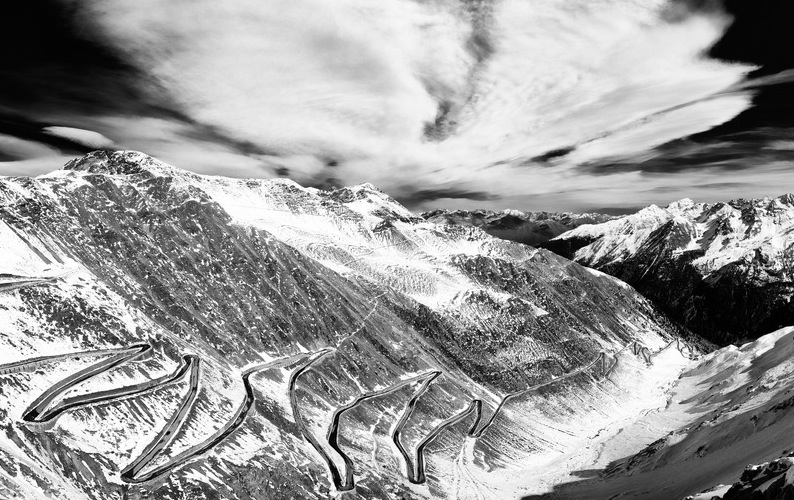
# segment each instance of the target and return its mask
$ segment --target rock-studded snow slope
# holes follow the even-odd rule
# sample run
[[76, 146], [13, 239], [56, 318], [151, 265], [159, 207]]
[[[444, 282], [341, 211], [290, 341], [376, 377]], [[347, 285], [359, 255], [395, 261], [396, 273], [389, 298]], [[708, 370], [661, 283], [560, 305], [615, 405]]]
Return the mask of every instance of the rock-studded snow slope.
[[[624, 283], [546, 252], [495, 239], [474, 228], [441, 227], [418, 218], [369, 184], [335, 191], [308, 190], [288, 181], [237, 180], [194, 175], [135, 152], [96, 152], [41, 178], [0, 178], [0, 394], [0, 492], [7, 496], [69, 498], [268, 498], [324, 498], [332, 491], [351, 488], [364, 498], [449, 498], [476, 491], [479, 498], [515, 497], [553, 484], [547, 463], [585, 444], [590, 433], [617, 415], [637, 415], [669, 377], [691, 363], [685, 348], [660, 365], [648, 354], [676, 344], [677, 332], [649, 303]], [[504, 481], [518, 470], [533, 471], [521, 482]]]
[[635, 214], [599, 224], [581, 226], [541, 245], [561, 255], [624, 280], [653, 301], [672, 318], [682, 323], [694, 332], [722, 344], [759, 336], [794, 323], [794, 207], [794, 195], [785, 195], [780, 197], [707, 204], [681, 200], [663, 208], [651, 205]]
[[[622, 427], [618, 433], [597, 443], [599, 452], [592, 461], [584, 463], [581, 470], [590, 474], [575, 474], [564, 484], [557, 485], [553, 493], [531, 498], [566, 499], [616, 498], [660, 500], [681, 499], [690, 496], [700, 499], [786, 498], [782, 490], [789, 490], [791, 458], [785, 458], [791, 451], [794, 426], [794, 401], [791, 391], [794, 380], [794, 327], [786, 327], [739, 347], [731, 346], [710, 353], [682, 373], [665, 392], [665, 403]], [[641, 441], [646, 444], [639, 453], [634, 451]], [[770, 462], [762, 466], [747, 468], [747, 464], [758, 464]]]

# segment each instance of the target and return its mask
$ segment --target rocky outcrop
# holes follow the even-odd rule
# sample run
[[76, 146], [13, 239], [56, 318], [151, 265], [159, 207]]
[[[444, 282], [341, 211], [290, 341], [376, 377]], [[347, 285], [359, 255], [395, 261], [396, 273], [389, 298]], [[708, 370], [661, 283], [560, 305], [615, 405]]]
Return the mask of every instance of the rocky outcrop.
[[794, 453], [787, 456], [759, 465], [748, 466], [742, 474], [738, 482], [733, 485], [722, 498], [722, 500], [790, 500], [794, 499], [794, 457]]

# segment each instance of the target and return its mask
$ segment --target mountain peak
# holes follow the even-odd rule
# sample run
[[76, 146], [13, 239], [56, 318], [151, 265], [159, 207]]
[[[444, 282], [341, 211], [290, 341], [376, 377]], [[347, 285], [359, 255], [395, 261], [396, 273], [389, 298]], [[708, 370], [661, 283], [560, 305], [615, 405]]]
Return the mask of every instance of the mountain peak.
[[782, 195], [777, 198], [781, 203], [789, 205], [794, 205], [794, 194], [790, 193], [787, 193]]
[[80, 171], [90, 173], [114, 175], [140, 175], [152, 177], [174, 175], [180, 173], [188, 174], [187, 172], [162, 162], [141, 152], [128, 150], [124, 151], [96, 150], [69, 162], [64, 166], [62, 170], [73, 171]]

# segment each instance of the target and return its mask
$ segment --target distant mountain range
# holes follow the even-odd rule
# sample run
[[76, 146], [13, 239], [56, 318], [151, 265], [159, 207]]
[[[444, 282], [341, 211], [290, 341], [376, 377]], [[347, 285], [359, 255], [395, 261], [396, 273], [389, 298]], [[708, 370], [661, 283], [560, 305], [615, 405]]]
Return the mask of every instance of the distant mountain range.
[[455, 225], [467, 225], [481, 228], [487, 233], [498, 238], [536, 246], [584, 224], [595, 224], [611, 220], [617, 217], [597, 213], [581, 214], [553, 212], [526, 212], [515, 210], [494, 211], [480, 210], [471, 211], [459, 210], [436, 210], [420, 214], [427, 220], [438, 224]]
[[753, 339], [794, 322], [794, 195], [788, 194], [779, 197], [706, 204], [683, 199], [664, 208], [653, 205], [634, 214], [618, 217], [596, 214], [581, 214], [507, 211], [501, 212], [436, 210], [422, 215], [435, 223], [478, 227], [493, 236], [550, 250], [564, 257], [619, 278], [635, 288], [674, 320], [719, 345]]
[[662, 208], [653, 205], [634, 214], [600, 224], [578, 227], [540, 246], [587, 266], [603, 271], [628, 283], [656, 304], [672, 318], [693, 331], [719, 344], [724, 344], [755, 338], [768, 332], [794, 323], [794, 196], [790, 194], [779, 197], [708, 204], [682, 200]]

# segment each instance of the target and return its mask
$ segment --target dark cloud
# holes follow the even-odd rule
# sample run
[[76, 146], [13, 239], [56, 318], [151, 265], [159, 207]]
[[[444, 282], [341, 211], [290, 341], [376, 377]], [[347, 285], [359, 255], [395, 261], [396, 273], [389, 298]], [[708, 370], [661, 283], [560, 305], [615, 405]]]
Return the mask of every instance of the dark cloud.
[[[52, 124], [37, 122], [17, 114], [6, 114], [0, 113], [0, 134], [13, 136], [23, 140], [36, 142], [50, 146], [66, 153], [70, 153], [83, 154], [95, 149], [77, 141], [47, 133], [44, 128]], [[11, 154], [6, 152], [4, 161], [8, 161], [24, 159], [24, 157]]]
[[45, 111], [51, 113], [56, 110], [78, 110], [83, 113], [139, 109], [152, 99], [145, 87], [142, 75], [122, 58], [100, 43], [92, 40], [80, 24], [74, 9], [59, 1], [49, 0], [8, 0], [0, 3], [0, 71], [0, 105], [6, 108]]
[[697, 143], [685, 140], [679, 140], [667, 144], [650, 153], [645, 153], [640, 157], [606, 158], [584, 164], [578, 166], [576, 170], [582, 174], [597, 175], [609, 175], [628, 172], [679, 174], [691, 173], [707, 168], [711, 169], [740, 170], [752, 169], [757, 163], [747, 161], [748, 155], [752, 153], [758, 153], [759, 144], [753, 145], [740, 142], [725, 142]]
[[724, 0], [726, 9], [735, 19], [720, 41], [716, 43], [709, 53], [712, 57], [725, 60], [747, 62], [763, 66], [756, 74], [768, 74], [794, 67], [794, 13], [794, 3], [788, 0]]
[[409, 207], [416, 206], [422, 203], [444, 199], [465, 199], [477, 201], [485, 201], [498, 200], [499, 197], [491, 193], [453, 188], [439, 188], [437, 189], [418, 189], [408, 194], [402, 196], [398, 196], [397, 200]]
[[566, 156], [575, 151], [576, 147], [574, 146], [567, 147], [550, 150], [541, 155], [536, 156], [528, 160], [527, 164], [542, 163], [546, 163], [552, 160]]
[[645, 208], [641, 206], [629, 206], [625, 207], [596, 207], [588, 211], [603, 214], [617, 216], [632, 214], [637, 212], [643, 208]]
[[[58, 168], [67, 156], [85, 153], [96, 148], [47, 131], [48, 127], [66, 127], [93, 131], [111, 138], [121, 148], [137, 149], [180, 164], [180, 152], [198, 149], [222, 150], [244, 157], [248, 155], [275, 155], [272, 151], [250, 141], [234, 137], [217, 127], [196, 121], [146, 71], [139, 68], [122, 53], [98, 37], [83, 15], [81, 4], [67, 0], [8, 0], [0, 3], [0, 117], [0, 137], [7, 136], [23, 142], [0, 142], [0, 162], [10, 162], [37, 159], [31, 166], [33, 174]], [[195, 158], [186, 153], [183, 158]]]
[[[729, 189], [741, 188], [745, 186], [745, 183], [733, 182], [714, 182], [710, 183], [702, 183], [696, 184], [692, 187], [708, 190]], [[680, 186], [658, 186], [644, 191], [655, 193], [668, 194], [677, 195], [680, 191]]]
[[794, 154], [794, 145], [784, 146], [794, 131], [794, 85], [788, 77], [769, 85], [759, 78], [794, 68], [794, 3], [784, 0], [760, 0], [749, 2], [742, 0], [679, 0], [673, 4], [691, 11], [723, 9], [733, 17], [733, 21], [725, 33], [708, 52], [709, 57], [722, 60], [755, 64], [761, 66], [749, 76], [747, 86], [756, 90], [751, 106], [731, 120], [703, 132], [659, 146], [641, 158], [604, 159], [594, 163], [581, 166], [580, 171], [595, 174], [607, 174], [636, 171], [650, 173], [680, 173], [696, 171], [705, 168], [732, 171], [753, 169], [766, 164], [790, 160]]

